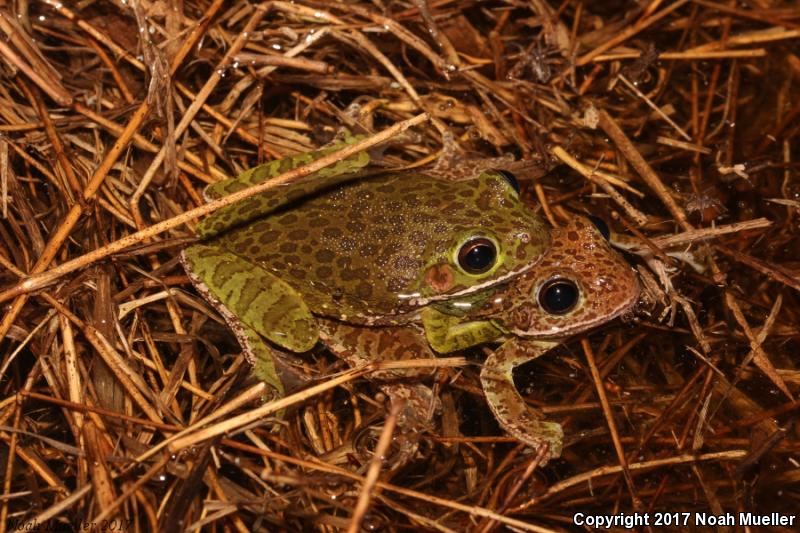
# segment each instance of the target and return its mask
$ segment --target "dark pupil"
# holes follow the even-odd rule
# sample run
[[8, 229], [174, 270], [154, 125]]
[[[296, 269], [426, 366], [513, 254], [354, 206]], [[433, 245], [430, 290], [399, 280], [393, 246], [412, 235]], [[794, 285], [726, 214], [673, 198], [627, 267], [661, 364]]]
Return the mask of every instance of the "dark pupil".
[[589, 219], [604, 238], [605, 240], [609, 240], [610, 236], [610, 231], [608, 226], [603, 219], [595, 216], [589, 215]]
[[565, 313], [574, 307], [577, 302], [579, 294], [577, 286], [573, 282], [566, 280], [556, 280], [545, 286], [542, 290], [539, 298], [541, 306], [548, 312], [552, 314], [561, 314]]
[[508, 183], [516, 192], [518, 195], [520, 192], [520, 186], [514, 174], [509, 171], [505, 170], [498, 170], [497, 172], [505, 178]]
[[470, 273], [482, 273], [489, 269], [494, 263], [496, 256], [496, 251], [492, 242], [485, 239], [480, 239], [470, 242], [464, 245], [459, 255], [459, 263], [464, 270]]

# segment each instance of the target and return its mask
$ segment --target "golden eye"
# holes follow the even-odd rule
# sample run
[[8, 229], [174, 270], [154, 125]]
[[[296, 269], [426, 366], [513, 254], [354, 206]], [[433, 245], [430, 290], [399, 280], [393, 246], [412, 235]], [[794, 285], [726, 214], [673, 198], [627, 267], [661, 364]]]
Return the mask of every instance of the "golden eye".
[[543, 285], [539, 292], [538, 300], [542, 308], [547, 312], [551, 314], [558, 315], [564, 314], [573, 309], [579, 300], [580, 292], [578, 287], [573, 281], [562, 278], [558, 278], [549, 281]]
[[486, 272], [495, 264], [497, 257], [497, 251], [495, 243], [489, 239], [482, 237], [478, 237], [470, 240], [463, 244], [458, 253], [458, 262], [460, 267], [466, 272], [472, 274], [480, 274]]

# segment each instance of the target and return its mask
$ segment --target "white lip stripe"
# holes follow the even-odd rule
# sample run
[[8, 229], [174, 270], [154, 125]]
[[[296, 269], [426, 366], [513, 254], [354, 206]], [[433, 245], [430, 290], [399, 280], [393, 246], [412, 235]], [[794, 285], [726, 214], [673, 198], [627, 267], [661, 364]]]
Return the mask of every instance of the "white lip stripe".
[[424, 298], [414, 298], [407, 301], [413, 307], [420, 307], [432, 302], [468, 295], [486, 288], [500, 284], [509, 279], [514, 278], [534, 268], [544, 256], [543, 254], [540, 259], [535, 262], [527, 264], [526, 266], [517, 270], [510, 272], [503, 276], [489, 279], [484, 282], [467, 288], [460, 292], [448, 294], [435, 295]]

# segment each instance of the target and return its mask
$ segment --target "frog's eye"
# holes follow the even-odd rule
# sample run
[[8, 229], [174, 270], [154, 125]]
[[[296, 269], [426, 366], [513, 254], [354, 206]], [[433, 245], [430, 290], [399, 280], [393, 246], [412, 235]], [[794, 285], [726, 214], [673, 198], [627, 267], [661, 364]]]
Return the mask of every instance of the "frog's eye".
[[603, 219], [589, 214], [588, 218], [605, 239], [607, 242], [610, 238], [610, 231], [608, 226]]
[[497, 247], [493, 241], [484, 237], [478, 237], [470, 240], [463, 244], [458, 253], [458, 264], [464, 271], [470, 274], [480, 274], [489, 270], [495, 263], [497, 256]]
[[514, 174], [507, 170], [496, 170], [496, 172], [502, 176], [506, 181], [514, 190], [518, 194], [520, 194], [520, 186]]
[[573, 281], [563, 278], [558, 278], [549, 281], [542, 286], [539, 292], [538, 300], [542, 308], [547, 312], [551, 314], [558, 315], [565, 314], [574, 308], [579, 299], [579, 290], [577, 286]]

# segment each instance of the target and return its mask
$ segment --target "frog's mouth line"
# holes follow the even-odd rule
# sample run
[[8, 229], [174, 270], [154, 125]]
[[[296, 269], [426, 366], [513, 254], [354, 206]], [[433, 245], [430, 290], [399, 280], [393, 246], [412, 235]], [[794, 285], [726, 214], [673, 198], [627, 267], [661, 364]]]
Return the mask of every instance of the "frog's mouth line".
[[481, 283], [467, 287], [465, 289], [451, 293], [427, 296], [423, 297], [418, 293], [398, 295], [398, 299], [403, 302], [407, 308], [399, 310], [396, 314], [403, 314], [407, 312], [409, 307], [420, 307], [436, 301], [446, 300], [468, 295], [482, 290], [486, 288], [501, 284], [506, 281], [514, 278], [536, 267], [543, 258], [543, 257], [535, 262], [530, 263], [511, 271], [504, 275], [499, 277], [493, 277]]

